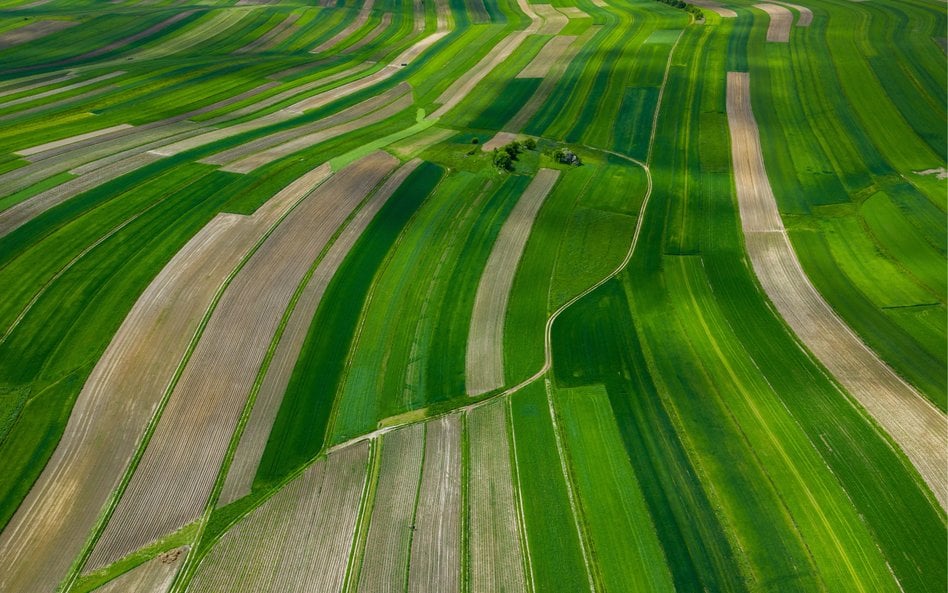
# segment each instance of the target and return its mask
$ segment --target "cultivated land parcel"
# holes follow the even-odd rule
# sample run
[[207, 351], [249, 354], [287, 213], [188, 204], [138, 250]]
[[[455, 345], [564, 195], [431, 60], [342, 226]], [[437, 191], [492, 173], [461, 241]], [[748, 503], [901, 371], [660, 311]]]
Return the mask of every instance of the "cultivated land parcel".
[[681, 8], [653, 0], [239, 0], [174, 1], [0, 0], [0, 593], [371, 592], [885, 591], [944, 592], [948, 583], [948, 153], [946, 5], [932, 0], [808, 0], [804, 3], [702, 0]]

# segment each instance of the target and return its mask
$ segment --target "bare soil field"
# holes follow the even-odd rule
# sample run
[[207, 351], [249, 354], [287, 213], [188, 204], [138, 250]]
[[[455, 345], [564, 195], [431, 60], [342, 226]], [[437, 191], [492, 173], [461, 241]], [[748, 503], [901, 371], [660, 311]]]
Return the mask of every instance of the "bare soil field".
[[425, 443], [425, 424], [418, 423], [385, 434], [381, 439], [381, 467], [374, 507], [371, 511], [371, 518], [358, 581], [358, 592], [363, 593], [378, 593], [403, 590], [406, 581], [415, 517], [415, 507]]
[[807, 27], [812, 23], [813, 15], [812, 11], [807, 7], [787, 2], [777, 1], [776, 3], [796, 10], [799, 14], [796, 24], [797, 27]]
[[167, 593], [189, 549], [185, 546], [164, 553], [139, 566], [96, 589], [94, 593]]
[[263, 505], [228, 531], [203, 560], [187, 590], [194, 593], [219, 593], [223, 591], [244, 591], [282, 593], [340, 592], [342, 588], [366, 476], [369, 442], [360, 442], [330, 453], [326, 459], [317, 461], [300, 476], [277, 493]]
[[522, 130], [545, 102], [565, 72], [569, 64], [586, 43], [602, 28], [594, 25], [590, 27], [567, 47], [550, 66], [534, 94], [508, 123], [505, 127], [508, 130], [518, 131]]
[[[367, 111], [379, 103], [372, 100], [367, 101], [370, 105], [363, 108], [366, 112], [351, 118], [355, 111], [348, 113], [348, 121], [331, 127], [324, 127], [324, 122], [331, 118], [316, 123], [316, 130], [308, 133], [298, 129], [292, 130], [286, 135], [290, 137], [279, 144], [228, 164], [222, 169], [229, 172], [242, 173], [249, 173], [257, 168], [301, 150], [391, 117], [412, 106], [413, 102], [410, 92], [403, 92], [400, 96], [378, 109]], [[404, 88], [409, 85], [403, 83]]]
[[48, 90], [0, 103], [0, 109], [4, 109], [21, 104], [31, 102], [43, 98], [63, 93], [88, 86], [123, 75], [126, 72], [119, 70], [81, 81], [72, 84], [61, 86]]
[[58, 205], [79, 194], [145, 165], [159, 158], [147, 153], [133, 156], [100, 170], [73, 179], [41, 193], [0, 212], [0, 237], [5, 236], [48, 209]]
[[948, 505], [948, 419], [880, 360], [835, 313], [813, 286], [800, 265], [784, 230], [763, 164], [756, 124], [750, 104], [748, 73], [732, 73], [728, 74], [727, 107], [732, 140], [735, 180], [747, 250], [757, 277], [776, 309], [806, 347], [845, 389], [874, 419], [901, 448], [929, 486], [944, 509]]
[[340, 52], [342, 55], [353, 53], [374, 41], [391, 23], [392, 13], [384, 13], [381, 18], [379, 23], [367, 34], [363, 38]]
[[405, 164], [389, 177], [347, 225], [318, 265], [303, 291], [288, 321], [255, 401], [253, 409], [233, 458], [225, 484], [220, 496], [219, 505], [224, 505], [250, 493], [251, 486], [298, 356], [307, 335], [312, 319], [331, 280], [349, 252], [371, 221], [403, 181], [422, 162], [416, 159]]
[[492, 249], [477, 289], [468, 337], [466, 356], [466, 388], [469, 395], [476, 395], [504, 386], [504, 326], [509, 296], [518, 265], [531, 231], [534, 220], [546, 197], [558, 178], [560, 172], [550, 169], [540, 169], [534, 179], [527, 188], [505, 222]]
[[264, 51], [277, 45], [294, 33], [296, 29], [295, 24], [300, 15], [296, 13], [291, 13], [283, 21], [253, 41], [235, 51], [235, 53], [250, 53]]
[[0, 34], [0, 50], [6, 49], [14, 46], [29, 42], [79, 24], [77, 21], [61, 20], [39, 20]]
[[468, 482], [469, 501], [470, 593], [492, 593], [498, 591], [527, 591], [522, 558], [517, 506], [513, 486], [507, 433], [506, 404], [503, 401], [478, 407], [466, 414], [470, 459], [470, 474]]
[[219, 288], [254, 239], [245, 217], [223, 214], [214, 219], [175, 256], [140, 297], [81, 390], [61, 440], [42, 474], [0, 537], [0, 552], [9, 564], [0, 576], [0, 589], [8, 591], [53, 591], [88, 537], [110, 495], [119, 482], [188, 345]]
[[543, 35], [556, 35], [569, 23], [569, 18], [564, 14], [549, 4], [531, 4], [531, 6], [543, 22], [537, 33]]
[[121, 124], [112, 127], [104, 128], [83, 134], [77, 135], [16, 151], [15, 154], [22, 156], [30, 156], [35, 154], [70, 145], [89, 139], [94, 138], [117, 131], [132, 128], [131, 124]]
[[770, 20], [766, 36], [767, 42], [788, 42], [793, 19], [793, 15], [786, 7], [774, 4], [766, 3], [760, 3], [753, 6], [769, 14]]
[[278, 145], [291, 141], [303, 135], [335, 126], [364, 116], [405, 95], [410, 92], [410, 86], [405, 82], [392, 89], [317, 121], [288, 130], [271, 134], [242, 144], [215, 154], [200, 160], [201, 163], [223, 165], [236, 162], [242, 159]]
[[413, 593], [424, 593], [437, 590], [443, 593], [457, 593], [460, 589], [460, 504], [461, 485], [460, 420], [456, 414], [428, 421], [426, 429], [425, 454], [418, 499], [409, 570], [408, 590]]
[[486, 152], [492, 151], [496, 148], [499, 148], [517, 139], [518, 135], [514, 133], [500, 131], [496, 133], [490, 140], [482, 144], [482, 150]]
[[556, 36], [548, 42], [527, 66], [526, 66], [517, 74], [517, 78], [542, 78], [546, 76], [550, 70], [562, 57], [567, 52], [570, 45], [576, 40], [576, 36]]
[[367, 0], [355, 18], [351, 20], [345, 28], [335, 35], [309, 51], [311, 53], [320, 53], [330, 49], [344, 40], [363, 26], [370, 16], [374, 4], [374, 0]]
[[121, 500], [89, 559], [87, 570], [97, 569], [198, 518], [207, 504], [232, 435], [258, 371], [283, 314], [304, 275], [335, 232], [372, 189], [399, 163], [387, 153], [373, 153], [338, 173], [303, 198], [254, 253], [223, 294], [170, 397], [151, 440]]

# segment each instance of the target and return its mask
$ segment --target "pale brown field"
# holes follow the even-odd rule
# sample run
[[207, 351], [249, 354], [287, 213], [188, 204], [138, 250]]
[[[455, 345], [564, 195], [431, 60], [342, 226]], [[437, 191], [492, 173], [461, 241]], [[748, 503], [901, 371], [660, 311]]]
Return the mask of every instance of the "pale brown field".
[[166, 593], [170, 588], [172, 582], [184, 560], [189, 548], [185, 546], [170, 550], [127, 572], [95, 590], [94, 593]]
[[873, 418], [900, 447], [929, 486], [943, 508], [948, 507], [948, 421], [942, 413], [896, 374], [867, 347], [835, 313], [813, 286], [800, 264], [784, 230], [763, 164], [756, 123], [751, 109], [748, 74], [730, 72], [728, 76], [727, 109], [732, 141], [735, 180], [747, 250], [755, 273], [769, 299], [802, 343], [842, 386]]
[[793, 20], [793, 14], [786, 7], [774, 4], [766, 3], [754, 4], [754, 7], [766, 12], [770, 18], [766, 38], [768, 42], [789, 42], [790, 31]]
[[326, 459], [317, 461], [301, 475], [228, 531], [215, 545], [201, 563], [186, 591], [196, 593], [219, 593], [227, 591], [244, 591], [282, 593], [333, 593], [341, 591], [356, 527], [356, 522], [365, 483], [369, 448], [368, 442], [360, 442], [330, 453]]
[[541, 78], [546, 77], [552, 67], [562, 59], [563, 55], [567, 52], [570, 45], [576, 40], [576, 36], [556, 36], [548, 42], [534, 58], [517, 74], [517, 78]]
[[526, 591], [526, 583], [522, 558], [517, 506], [515, 497], [507, 433], [506, 403], [502, 401], [476, 408], [466, 414], [470, 457], [470, 475], [468, 479], [469, 505], [470, 593], [493, 593], [499, 591]]
[[700, 7], [705, 8], [714, 12], [723, 18], [737, 18], [737, 13], [733, 10], [725, 7], [714, 0], [692, 0], [690, 3]]
[[320, 53], [326, 51], [339, 44], [363, 26], [370, 16], [374, 4], [374, 0], [365, 0], [364, 4], [355, 18], [351, 20], [345, 28], [329, 39], [309, 51], [311, 53]]
[[0, 50], [8, 48], [35, 40], [79, 24], [77, 21], [61, 20], [39, 20], [0, 34]]
[[457, 593], [460, 589], [460, 496], [461, 492], [460, 421], [458, 415], [448, 415], [428, 422], [426, 426], [425, 456], [417, 507], [409, 570], [408, 589], [411, 593], [425, 593], [436, 590], [442, 593]]
[[249, 493], [275, 419], [313, 317], [330, 282], [347, 255], [372, 220], [402, 182], [422, 162], [416, 159], [405, 164], [392, 174], [357, 213], [334, 242], [315, 270], [297, 302], [274, 354], [235, 454], [218, 504], [224, 505]]
[[371, 511], [371, 517], [358, 582], [358, 592], [363, 593], [383, 593], [403, 590], [406, 582], [411, 542], [415, 525], [415, 507], [425, 443], [425, 425], [420, 423], [387, 433], [381, 439], [381, 465], [374, 507]]
[[257, 249], [224, 292], [169, 399], [146, 450], [122, 498], [88, 561], [87, 570], [97, 569], [198, 518], [205, 508], [235, 427], [257, 373], [284, 312], [304, 275], [339, 227], [367, 195], [399, 162], [386, 153], [375, 152], [336, 174], [303, 199]]
[[534, 220], [546, 197], [558, 178], [560, 172], [550, 169], [540, 169], [515, 206], [503, 226], [493, 247], [480, 280], [475, 298], [467, 344], [466, 359], [466, 388], [469, 395], [476, 395], [504, 386], [504, 324], [509, 296], [518, 265], [531, 231]]

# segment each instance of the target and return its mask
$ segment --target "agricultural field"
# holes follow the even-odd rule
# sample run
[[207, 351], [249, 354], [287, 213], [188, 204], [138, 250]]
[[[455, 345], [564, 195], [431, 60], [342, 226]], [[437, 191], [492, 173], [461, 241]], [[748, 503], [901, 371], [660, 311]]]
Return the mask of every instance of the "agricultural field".
[[945, 593], [948, 581], [948, 9], [936, 0], [691, 0], [199, 0], [0, 0], [0, 593], [442, 592], [447, 593], [804, 592]]

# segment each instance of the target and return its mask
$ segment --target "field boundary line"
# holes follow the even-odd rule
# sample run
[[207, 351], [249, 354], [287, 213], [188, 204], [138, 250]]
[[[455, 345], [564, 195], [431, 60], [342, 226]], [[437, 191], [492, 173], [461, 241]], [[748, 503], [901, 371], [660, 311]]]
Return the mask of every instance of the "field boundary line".
[[506, 424], [506, 436], [510, 444], [509, 454], [512, 474], [511, 478], [516, 484], [514, 495], [518, 521], [518, 530], [521, 552], [521, 562], [525, 575], [525, 584], [528, 588], [529, 593], [536, 593], [536, 585], [533, 572], [533, 563], [527, 535], [527, 528], [523, 505], [522, 490], [519, 463], [517, 457], [517, 445], [514, 425], [513, 423], [512, 398], [505, 398], [503, 401]]
[[331, 176], [327, 176], [298, 199], [294, 201], [278, 219], [271, 224], [264, 233], [248, 250], [237, 265], [220, 285], [186, 349], [154, 413], [145, 430], [137, 448], [118, 485], [113, 491], [83, 549], [74, 561], [72, 566], [57, 591], [65, 592], [71, 589], [99, 539], [107, 526], [138, 466], [155, 431], [170, 397], [205, 330], [224, 293], [236, 276], [281, 223], [307, 198]]

